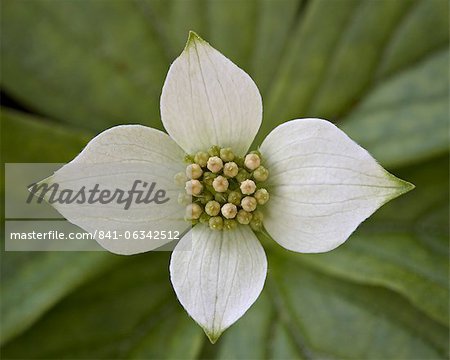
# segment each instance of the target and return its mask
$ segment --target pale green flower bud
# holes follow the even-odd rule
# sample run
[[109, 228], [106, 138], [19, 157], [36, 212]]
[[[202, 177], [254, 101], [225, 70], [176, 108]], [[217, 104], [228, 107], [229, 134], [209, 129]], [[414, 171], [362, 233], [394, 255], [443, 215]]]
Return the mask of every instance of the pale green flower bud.
[[216, 199], [214, 200], [220, 203], [223, 204], [227, 202], [227, 195], [224, 193], [216, 193], [214, 197]]
[[269, 194], [267, 190], [263, 188], [260, 188], [262, 189], [258, 189], [255, 193], [254, 196], [257, 201], [259, 205], [264, 205], [269, 199]]
[[221, 205], [216, 201], [212, 200], [213, 201], [209, 201], [205, 206], [205, 212], [210, 216], [216, 216], [219, 214]]
[[208, 153], [204, 152], [197, 152], [194, 157], [194, 159], [195, 163], [196, 163], [202, 167], [206, 167], [209, 157], [210, 157]]
[[235, 156], [234, 161], [238, 166], [239, 167], [243, 167], [244, 165], [244, 158], [242, 157], [236, 157]]
[[249, 224], [252, 218], [252, 214], [251, 213], [241, 209], [237, 214], [236, 218], [239, 223], [245, 225]]
[[236, 205], [240, 205], [240, 203], [242, 196], [240, 192], [236, 191], [231, 191], [228, 195], [228, 199], [227, 197], [228, 202], [233, 204]]
[[228, 162], [232, 161], [234, 158], [234, 154], [231, 149], [232, 148], [224, 148], [220, 149], [220, 157], [223, 161]]
[[258, 210], [254, 211], [253, 214], [252, 221], [258, 221], [262, 222], [264, 218], [264, 216], [262, 212]]
[[182, 205], [186, 205], [192, 202], [192, 196], [185, 193], [180, 193], [178, 196], [178, 204]]
[[203, 186], [200, 181], [196, 180], [190, 180], [186, 182], [185, 189], [187, 194], [190, 195], [198, 195], [202, 192], [203, 188]]
[[257, 181], [262, 181], [260, 182], [266, 181], [269, 176], [269, 172], [265, 167], [261, 166], [259, 166], [253, 173], [253, 178]]
[[202, 212], [201, 216], [200, 214], [199, 222], [205, 224], [209, 223], [210, 216], [207, 213], [203, 212]]
[[255, 210], [257, 205], [257, 202], [255, 198], [250, 196], [245, 196], [241, 201], [241, 205], [244, 210], [248, 212], [251, 212]]
[[187, 204], [186, 210], [186, 214], [185, 212], [186, 219], [190, 220], [194, 220], [198, 219], [203, 211], [200, 205], [196, 204], [197, 203], [193, 203], [188, 205]]
[[185, 154], [184, 159], [183, 159], [185, 163], [188, 163], [189, 164], [194, 162], [194, 158], [193, 156], [189, 154]]
[[223, 223], [223, 229], [226, 230], [231, 230], [236, 228], [237, 227], [237, 223], [236, 220], [229, 219], [225, 219]]
[[253, 217], [250, 223], [250, 227], [255, 231], [261, 231], [263, 226], [263, 216], [262, 212], [258, 211], [256, 211], [253, 213]]
[[261, 152], [258, 150], [254, 150], [249, 152], [251, 153], [249, 154], [255, 154], [259, 156], [261, 160], [262, 157]]
[[217, 176], [217, 175], [210, 172], [205, 172], [203, 175], [203, 182], [207, 185], [212, 186], [213, 181]]
[[260, 158], [257, 154], [251, 153], [249, 154], [247, 154], [244, 161], [244, 164], [248, 169], [253, 171], [254, 170], [260, 166]]
[[235, 177], [238, 182], [242, 182], [250, 178], [250, 174], [244, 169], [240, 169]]
[[258, 221], [254, 221], [252, 220], [249, 225], [252, 229], [252, 230], [257, 232], [262, 230], [262, 222]]
[[212, 157], [218, 157], [220, 154], [220, 147], [216, 145], [213, 146], [212, 145], [208, 151], [208, 154]]
[[200, 202], [204, 205], [215, 198], [213, 196], [209, 191], [205, 191], [200, 197]]
[[209, 220], [209, 227], [214, 230], [222, 230], [223, 226], [223, 221], [222, 217], [218, 216], [214, 216], [216, 217], [211, 217]]
[[222, 215], [226, 218], [228, 219], [232, 219], [236, 216], [237, 212], [237, 208], [236, 205], [230, 203], [226, 203], [226, 204], [222, 206], [221, 211]]
[[216, 156], [212, 156], [214, 157], [210, 157], [207, 162], [207, 167], [211, 172], [216, 173], [217, 173], [221, 171], [223, 167], [223, 163], [222, 159]]
[[254, 193], [256, 189], [256, 184], [251, 180], [246, 180], [242, 182], [241, 183], [240, 188], [241, 192], [245, 195], [250, 195]]
[[191, 179], [196, 179], [200, 178], [203, 172], [199, 164], [193, 163], [195, 164], [191, 164], [186, 167], [186, 176]]
[[234, 162], [226, 162], [223, 168], [223, 174], [228, 177], [232, 178], [236, 176], [237, 175], [239, 170], [238, 165]]
[[212, 184], [213, 188], [218, 192], [224, 193], [223, 192], [227, 191], [229, 184], [228, 180], [224, 177], [220, 175], [214, 179], [214, 180]]
[[175, 184], [179, 186], [183, 186], [188, 179], [185, 174], [184, 172], [179, 172], [174, 176], [174, 180]]

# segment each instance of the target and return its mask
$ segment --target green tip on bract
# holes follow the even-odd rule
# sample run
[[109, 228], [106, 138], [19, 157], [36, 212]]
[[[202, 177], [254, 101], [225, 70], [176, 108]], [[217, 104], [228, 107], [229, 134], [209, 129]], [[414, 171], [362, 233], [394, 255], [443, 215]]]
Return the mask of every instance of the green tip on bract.
[[415, 185], [409, 182], [399, 178], [392, 174], [388, 173], [391, 179], [393, 180], [396, 185], [398, 189], [398, 193], [397, 196], [403, 195], [404, 194], [414, 189], [415, 187]]
[[197, 33], [191, 30], [189, 33], [185, 48], [186, 50], [192, 43], [192, 45], [196, 43], [194, 42], [207, 42], [201, 38]]
[[407, 193], [415, 188], [415, 185], [407, 181], [401, 179], [388, 172], [386, 172], [388, 177], [395, 186], [395, 190], [390, 197], [387, 197], [383, 203], [384, 204], [398, 197]]
[[211, 333], [204, 329], [204, 331], [208, 338], [212, 344], [215, 344], [221, 335], [223, 333]]
[[414, 189], [415, 189], [416, 186], [413, 184], [404, 180], [402, 180], [404, 192], [402, 193], [406, 193]]

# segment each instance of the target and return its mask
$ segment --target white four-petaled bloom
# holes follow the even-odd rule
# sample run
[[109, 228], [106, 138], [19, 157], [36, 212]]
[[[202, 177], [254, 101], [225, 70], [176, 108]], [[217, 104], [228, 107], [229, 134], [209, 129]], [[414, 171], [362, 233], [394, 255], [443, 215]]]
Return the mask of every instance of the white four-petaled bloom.
[[[198, 36], [191, 32], [185, 49], [170, 67], [161, 95], [161, 118], [168, 135], [155, 129], [136, 125], [118, 126], [104, 132], [94, 138], [73, 162], [94, 164], [108, 162], [117, 164], [115, 172], [125, 163], [143, 162], [148, 166], [163, 167], [166, 171], [157, 173], [161, 181], [173, 182], [174, 175], [181, 170], [186, 153], [194, 165], [188, 167], [186, 190], [193, 198], [194, 205], [188, 206], [187, 215], [197, 223], [180, 241], [172, 254], [170, 265], [171, 281], [180, 302], [189, 314], [204, 330], [211, 341], [215, 342], [222, 332], [242, 316], [260, 295], [266, 278], [267, 264], [265, 253], [254, 231], [264, 229], [278, 243], [289, 250], [306, 253], [326, 252], [344, 243], [357, 226], [386, 202], [412, 189], [412, 185], [389, 174], [362, 148], [330, 122], [314, 118], [291, 120], [277, 127], [268, 135], [256, 152], [247, 153], [261, 124], [262, 114], [262, 100], [256, 85], [248, 75]], [[172, 211], [162, 214], [159, 208], [150, 207], [141, 213], [129, 213], [127, 218], [117, 218], [117, 214], [98, 214], [84, 209], [75, 215], [58, 208], [67, 219], [89, 231], [100, 225], [126, 227], [128, 223], [158, 226], [161, 216], [167, 216], [173, 229], [184, 230], [189, 229], [182, 216], [175, 218]], [[109, 251], [122, 254], [140, 253], [153, 249], [155, 245], [145, 241], [111, 242], [98, 240]], [[191, 251], [176, 251], [191, 242]]]

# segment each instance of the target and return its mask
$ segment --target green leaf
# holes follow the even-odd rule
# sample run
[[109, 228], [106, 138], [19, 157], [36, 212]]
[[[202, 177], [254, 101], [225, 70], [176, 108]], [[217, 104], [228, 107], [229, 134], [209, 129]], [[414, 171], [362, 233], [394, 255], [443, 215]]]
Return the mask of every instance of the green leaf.
[[115, 124], [139, 122], [161, 128], [159, 118], [159, 97], [168, 63], [151, 22], [146, 19], [133, 1], [110, 0], [107, 6], [102, 1], [63, 1], [41, 0], [24, 3], [12, 0], [2, 1], [2, 85], [8, 92], [28, 106], [56, 119], [68, 122], [87, 129], [102, 130]]
[[98, 273], [107, 269], [113, 264], [118, 261], [118, 257], [104, 252], [80, 253], [73, 252], [67, 253], [41, 253], [23, 252], [16, 253], [2, 252], [2, 299], [1, 304], [2, 334], [1, 343], [6, 342], [26, 329], [37, 320], [49, 309], [61, 299], [81, 284], [94, 276]]
[[2, 355], [7, 358], [140, 358], [183, 358], [187, 359], [195, 358], [205, 340], [202, 330], [193, 324], [186, 314], [177, 303], [170, 286], [167, 269], [168, 260], [167, 253], [150, 253], [143, 255], [129, 257], [114, 270], [99, 276], [59, 303], [38, 323], [27, 332], [10, 343], [3, 350]]
[[363, 285], [325, 275], [305, 266], [284, 250], [270, 253], [269, 260], [271, 267], [265, 291], [260, 298], [240, 321], [223, 335], [217, 358], [224, 359], [257, 359], [261, 358], [310, 359], [322, 358], [349, 359], [409, 359], [413, 358], [430, 359], [444, 358], [448, 350], [447, 337], [447, 328], [431, 320], [398, 294], [380, 287]]
[[61, 163], [71, 161], [83, 148], [92, 137], [89, 133], [82, 132], [68, 129], [60, 124], [54, 124], [45, 119], [15, 111], [7, 108], [1, 108], [1, 115], [3, 134], [9, 134], [2, 137], [2, 147], [3, 161], [6, 163], [22, 162]]
[[[246, 359], [261, 359], [266, 358], [266, 347], [261, 345], [266, 343], [268, 339], [268, 331], [273, 325], [272, 323], [274, 319], [275, 313], [270, 300], [264, 292], [248, 312], [242, 320], [242, 324], [233, 328], [232, 331], [226, 331], [219, 341], [220, 348], [218, 354], [218, 359], [235, 359], [239, 358]], [[248, 346], [248, 344], [258, 344], [261, 346]], [[241, 324], [240, 320], [236, 325]]]
[[428, 359], [445, 357], [448, 350], [447, 337], [448, 329], [434, 322], [411, 306], [408, 302], [394, 293], [379, 287], [363, 286], [344, 281], [340, 281], [309, 270], [298, 263], [284, 256], [277, 259], [272, 258], [273, 273], [272, 286], [273, 284], [272, 296], [278, 305], [278, 311], [285, 314], [284, 318], [291, 330], [291, 335], [296, 341], [301, 354], [308, 358], [385, 359], [410, 359], [415, 358]]
[[153, 26], [158, 36], [168, 58], [170, 64], [181, 52], [185, 45], [189, 31], [194, 31], [202, 36], [206, 36], [207, 32], [207, 20], [206, 16], [207, 8], [207, 4], [202, 0], [136, 0], [136, 4], [142, 13]]
[[425, 57], [429, 54], [448, 47], [449, 37], [448, 26], [449, 28], [449, 20], [447, 14], [449, 10], [449, 5], [447, 1], [443, 0], [422, 0], [415, 3], [405, 15], [395, 31], [392, 35], [389, 42], [383, 51], [383, 55], [381, 61], [375, 74], [375, 78], [379, 80], [390, 76], [400, 71], [413, 65]]
[[[266, 289], [242, 320], [237, 323], [231, 330], [224, 335], [217, 354], [217, 359], [301, 359], [305, 358], [297, 342], [298, 338], [292, 335], [285, 317], [286, 313], [278, 311], [276, 303], [271, 298]], [[255, 346], [248, 346], [248, 344], [255, 344]]]
[[435, 53], [428, 58], [376, 87], [351, 113], [343, 122], [342, 129], [351, 137], [372, 153], [374, 157], [386, 166], [391, 167], [416, 162], [448, 151], [448, 144], [449, 140], [448, 127], [449, 112], [448, 103], [449, 90], [448, 83], [448, 66], [449, 60], [448, 49]]
[[383, 55], [383, 49], [387, 46], [397, 27], [409, 13], [411, 7], [414, 7], [413, 1], [384, 1], [382, 5], [373, 1], [362, 1], [353, 11], [351, 20], [338, 40], [325, 70], [320, 83], [305, 110], [307, 114], [332, 119], [336, 119], [340, 113], [351, 105], [371, 83], [371, 76], [375, 71]]
[[290, 38], [270, 92], [265, 101], [265, 122], [258, 137], [258, 143], [263, 139], [273, 126], [294, 118], [321, 117], [336, 121], [351, 110], [355, 103], [361, 101], [370, 90], [397, 74], [427, 57], [430, 53], [448, 47], [448, 3], [442, 0], [396, 1], [384, 0], [375, 2], [371, 0], [334, 2], [320, 0], [309, 3], [294, 32]]
[[289, 38], [291, 29], [295, 25], [299, 15], [303, 8], [304, 1], [300, 0], [259, 0], [259, 16], [257, 20], [257, 29], [254, 40], [250, 71], [264, 99], [270, 90], [270, 86], [286, 46], [286, 43]]
[[[257, 138], [261, 141], [273, 127], [273, 126], [295, 118], [307, 117], [306, 108], [310, 102], [313, 95], [322, 81], [328, 65], [333, 57], [333, 52], [336, 48], [340, 37], [344, 35], [347, 24], [351, 22], [353, 14], [359, 1], [351, 0], [343, 2], [319, 0], [308, 4], [304, 14], [298, 22], [287, 44], [285, 53], [279, 64], [271, 90], [265, 103], [265, 120], [269, 120], [270, 124], [263, 122], [261, 135]], [[318, 26], [318, 24], [327, 24], [327, 26]]]
[[221, 46], [220, 51], [245, 70], [249, 70], [251, 55], [254, 46], [253, 42], [256, 35], [256, 26], [254, 26], [258, 17], [258, 1], [254, 0], [249, 0], [244, 2], [236, 1], [209, 1], [207, 8], [207, 16], [211, 25], [209, 28], [207, 41], [216, 46]]

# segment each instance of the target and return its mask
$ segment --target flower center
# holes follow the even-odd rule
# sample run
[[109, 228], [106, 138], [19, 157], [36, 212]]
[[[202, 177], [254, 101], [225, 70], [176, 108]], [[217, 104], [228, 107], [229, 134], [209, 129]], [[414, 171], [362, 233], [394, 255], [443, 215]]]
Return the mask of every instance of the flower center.
[[264, 183], [268, 179], [269, 171], [262, 165], [263, 160], [259, 151], [253, 151], [242, 157], [235, 156], [231, 148], [221, 148], [213, 145], [208, 151], [200, 151], [193, 155], [187, 154], [184, 159], [187, 164], [185, 173], [179, 173], [175, 175], [175, 183], [185, 186], [185, 191], [179, 195], [179, 203], [186, 206], [186, 212], [185, 219], [194, 225], [198, 222], [208, 224], [212, 230], [230, 230], [236, 228], [237, 224], [248, 225], [255, 231], [262, 230], [263, 215], [259, 208], [269, 201], [269, 193], [264, 187]]

